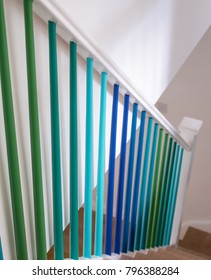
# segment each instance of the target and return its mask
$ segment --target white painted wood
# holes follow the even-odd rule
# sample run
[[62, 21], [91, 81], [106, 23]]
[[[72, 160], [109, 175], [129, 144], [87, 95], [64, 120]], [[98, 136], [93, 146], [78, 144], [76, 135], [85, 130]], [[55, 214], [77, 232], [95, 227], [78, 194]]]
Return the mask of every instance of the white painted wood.
[[57, 22], [58, 29], [58, 34], [66, 41], [74, 40], [78, 44], [79, 48], [79, 53], [82, 57], [86, 57], [90, 55], [94, 58], [95, 64], [94, 63], [95, 68], [99, 71], [105, 70], [109, 75], [109, 81], [112, 83], [117, 82], [120, 86], [122, 93], [128, 93], [132, 95], [131, 102], [136, 102], [142, 106], [173, 138], [179, 142], [181, 146], [185, 148], [186, 150], [190, 150], [190, 147], [177, 131], [162, 114], [158, 111], [156, 107], [148, 101], [142, 92], [138, 91], [136, 87], [133, 84], [112, 60], [106, 56], [103, 52], [94, 45], [90, 38], [85, 34], [73, 23], [69, 17], [68, 13], [64, 10], [59, 1], [53, 0], [34, 0], [34, 12], [46, 22], [50, 19]]

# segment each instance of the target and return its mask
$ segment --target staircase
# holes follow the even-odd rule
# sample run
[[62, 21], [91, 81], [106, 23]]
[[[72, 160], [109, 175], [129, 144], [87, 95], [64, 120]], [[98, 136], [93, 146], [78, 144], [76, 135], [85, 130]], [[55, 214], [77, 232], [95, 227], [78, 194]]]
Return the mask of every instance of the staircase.
[[[180, 240], [178, 245], [172, 246], [155, 248], [148, 250], [129, 252], [126, 254], [123, 253], [119, 255], [117, 254], [113, 254], [110, 256], [104, 255], [104, 260], [207, 260], [211, 259], [211, 234], [201, 230], [191, 227], [189, 227], [183, 240]], [[84, 229], [83, 224], [84, 210], [83, 206], [79, 211], [79, 256], [83, 257], [83, 235]], [[64, 237], [64, 258], [69, 258], [69, 225], [64, 231], [63, 235]], [[93, 221], [92, 226], [92, 236], [93, 240], [92, 245], [92, 255], [94, 255], [94, 239], [95, 211], [92, 211], [92, 218]], [[54, 257], [54, 246], [52, 246], [48, 253], [48, 259], [53, 261]], [[113, 220], [113, 230], [115, 223], [115, 217]], [[104, 218], [104, 229], [105, 227], [105, 216]], [[103, 245], [105, 240], [103, 235]], [[114, 229], [113, 231], [113, 237], [114, 235]], [[114, 245], [112, 243], [112, 248]]]
[[[146, 251], [127, 254], [123, 254], [118, 257], [114, 258], [120, 260], [211, 260], [211, 234], [201, 230], [191, 227], [189, 227], [185, 236], [183, 240], [180, 240], [178, 246], [163, 247]], [[112, 257], [108, 258], [104, 258], [111, 261]]]
[[[7, 161], [9, 165], [0, 165], [0, 170], [4, 171], [0, 179], [1, 186], [8, 190], [0, 202], [4, 209], [0, 212], [4, 220], [1, 226], [0, 238], [3, 252], [1, 259], [46, 259], [48, 248], [54, 243], [48, 254], [48, 259], [60, 260], [65, 258], [78, 259], [79, 257], [90, 258], [94, 255], [101, 257], [115, 253], [115, 257], [124, 257], [119, 253], [149, 248], [155, 248], [144, 257], [155, 253], [159, 246], [169, 246], [176, 244], [184, 199], [191, 166], [196, 137], [202, 122], [187, 118], [179, 127], [179, 131], [171, 125], [165, 117], [150, 103], [143, 96], [115, 65], [74, 26], [65, 12], [55, 8], [50, 1], [37, 1], [38, 14], [44, 21], [33, 17], [33, 0], [11, 1], [12, 10], [17, 11], [14, 3], [18, 2], [22, 10], [19, 15], [22, 23], [23, 39], [17, 41], [23, 44], [13, 50], [27, 50], [22, 54], [26, 59], [26, 75], [21, 75], [20, 80], [28, 86], [23, 97], [17, 83], [19, 71], [10, 61], [20, 57], [19, 53], [9, 51], [7, 43], [7, 22], [4, 15], [4, 5], [10, 1], [0, 0], [0, 43], [0, 62], [2, 101], [4, 117], [0, 115], [0, 126], [4, 128], [5, 136], [4, 146], [0, 146], [0, 154], [4, 153], [3, 159], [0, 158], [0, 164]], [[61, 53], [67, 63], [64, 68], [57, 61], [57, 44], [62, 48]], [[40, 55], [35, 56], [35, 49], [40, 37], [45, 38], [45, 44], [36, 50]], [[34, 23], [43, 27], [34, 35]], [[59, 74], [60, 70], [66, 75], [65, 85]], [[117, 155], [120, 159], [119, 170], [115, 168]], [[41, 68], [39, 58], [48, 58]], [[39, 83], [48, 84], [48, 88], [38, 87]], [[21, 33], [13, 31], [16, 25], [12, 24], [12, 35]], [[91, 194], [96, 186], [96, 198]], [[63, 84], [64, 91], [57, 86]], [[106, 185], [105, 175], [106, 171], [108, 181]], [[10, 68], [15, 71], [10, 76]], [[28, 99], [28, 104], [21, 102]], [[112, 214], [116, 215], [115, 221]]]

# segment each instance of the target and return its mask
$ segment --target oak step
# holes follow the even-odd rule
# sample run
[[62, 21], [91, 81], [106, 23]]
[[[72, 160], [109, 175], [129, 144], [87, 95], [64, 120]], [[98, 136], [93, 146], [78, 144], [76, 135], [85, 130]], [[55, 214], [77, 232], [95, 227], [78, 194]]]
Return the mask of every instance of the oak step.
[[196, 252], [200, 254], [205, 255], [211, 258], [211, 233], [206, 232], [192, 227], [189, 227], [185, 236], [183, 240], [179, 242], [179, 246], [192, 251]]

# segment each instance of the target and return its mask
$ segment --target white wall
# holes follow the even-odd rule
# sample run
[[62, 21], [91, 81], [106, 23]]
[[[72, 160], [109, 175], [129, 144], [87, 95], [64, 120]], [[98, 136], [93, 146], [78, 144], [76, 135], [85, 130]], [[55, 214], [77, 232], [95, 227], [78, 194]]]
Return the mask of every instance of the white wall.
[[60, 0], [71, 19], [84, 33], [94, 41], [99, 48], [114, 61], [140, 91], [144, 97], [154, 104], [158, 99], [208, 28], [211, 22], [211, 0], [145, 0], [109, 0], [105, 1], [93, 0]]
[[211, 97], [210, 93], [211, 83], [210, 77], [211, 71], [211, 58], [210, 54], [211, 42], [211, 29], [210, 27], [204, 36], [183, 66], [159, 100], [159, 101], [168, 105], [167, 112], [165, 115], [173, 125], [177, 127], [184, 115], [192, 117], [203, 121], [204, 122], [197, 139], [195, 152], [189, 186], [185, 200], [183, 216], [181, 237], [183, 237], [185, 231], [189, 225], [211, 232], [211, 206], [210, 202], [211, 192], [211, 175], [210, 171], [211, 161], [211, 149], [210, 145], [211, 141], [211, 124], [210, 120], [211, 116], [210, 109]]
[[[18, 148], [23, 200], [29, 256], [32, 260], [36, 258], [35, 245], [35, 234], [34, 229], [32, 183], [30, 145], [28, 101], [25, 50], [25, 41], [23, 9], [22, 0], [9, 0], [4, 1], [5, 7], [6, 23], [8, 36], [9, 54], [11, 74], [16, 127]], [[47, 239], [47, 246], [50, 247], [53, 241], [52, 200], [51, 148], [50, 98], [48, 48], [48, 32], [47, 25], [34, 15], [35, 44], [37, 73], [37, 82], [41, 146], [42, 168]], [[62, 39], [58, 37], [58, 61], [59, 93], [61, 144], [63, 197], [64, 207], [64, 228], [69, 222], [69, 46]], [[0, 233], [5, 259], [15, 259], [15, 249], [10, 198], [10, 190], [7, 159], [2, 101], [0, 96], [0, 134]], [[78, 100], [79, 154], [79, 206], [83, 205], [84, 197], [84, 173], [85, 151], [85, 129], [86, 87], [85, 62], [82, 58], [78, 57]], [[98, 134], [100, 97], [100, 75], [94, 72], [94, 99], [93, 103], [94, 113], [94, 144], [94, 149], [93, 153], [94, 159], [94, 167], [93, 171], [94, 181], [93, 188], [96, 184], [97, 172]], [[106, 161], [105, 172], [108, 167], [111, 113], [112, 103], [112, 86], [108, 85], [106, 120]], [[122, 101], [120, 97], [118, 116], [117, 143], [116, 156], [119, 154], [120, 146], [123, 108]], [[129, 120], [128, 131], [130, 131], [131, 113], [129, 113]]]

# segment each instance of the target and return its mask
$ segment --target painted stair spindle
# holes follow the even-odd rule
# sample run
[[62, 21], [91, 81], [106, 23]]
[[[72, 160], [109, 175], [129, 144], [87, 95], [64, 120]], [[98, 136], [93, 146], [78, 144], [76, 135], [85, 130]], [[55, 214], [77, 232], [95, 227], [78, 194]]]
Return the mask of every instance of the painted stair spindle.
[[2, 248], [1, 237], [0, 239], [0, 260], [3, 260], [3, 252]]
[[91, 258], [92, 240], [92, 194], [93, 180], [92, 176], [93, 170], [93, 58], [87, 58], [86, 67], [87, 67], [86, 74], [87, 72], [86, 89], [86, 133], [85, 156], [85, 182], [84, 215], [84, 239], [83, 250], [84, 250], [83, 254], [85, 258]]
[[137, 223], [135, 239], [135, 247], [134, 245], [135, 250], [139, 250], [140, 249], [140, 245], [141, 229], [143, 221], [144, 213], [144, 207], [146, 192], [147, 181], [148, 169], [149, 156], [151, 139], [151, 135], [153, 119], [150, 117], [149, 116], [148, 122], [147, 135], [146, 142], [144, 159], [143, 168], [143, 173], [142, 177], [140, 194], [139, 201], [139, 206], [138, 210]]
[[175, 155], [177, 143], [173, 141], [173, 137], [169, 140], [172, 141], [172, 145], [170, 141], [170, 143], [172, 146], [172, 150], [170, 155], [168, 173], [167, 171], [167, 176], [165, 179], [166, 181], [165, 190], [163, 203], [163, 207], [161, 215], [161, 222], [159, 232], [159, 245], [162, 246], [163, 244], [164, 235], [165, 231], [165, 225], [167, 212], [168, 204], [170, 189], [170, 184], [172, 176], [173, 168], [173, 166]]
[[155, 122], [154, 129], [153, 140], [152, 147], [150, 163], [149, 171], [149, 175], [148, 180], [146, 197], [145, 206], [145, 212], [144, 216], [143, 225], [141, 231], [140, 247], [141, 249], [145, 249], [146, 247], [147, 229], [148, 220], [149, 218], [150, 204], [152, 192], [153, 180], [154, 171], [155, 159], [157, 149], [157, 145], [158, 131], [159, 125], [156, 123]]
[[155, 201], [154, 208], [153, 218], [152, 222], [151, 239], [151, 246], [154, 247], [155, 247], [156, 232], [157, 226], [158, 216], [160, 201], [162, 189], [162, 184], [164, 177], [164, 170], [166, 157], [166, 153], [168, 141], [168, 135], [166, 132], [164, 139], [160, 162], [160, 170], [159, 168], [158, 178]]
[[62, 207], [62, 191], [61, 174], [60, 151], [60, 139], [59, 116], [59, 109], [58, 86], [57, 58], [56, 33], [56, 22], [49, 21], [48, 25], [49, 33], [49, 52], [50, 74], [50, 89], [51, 111], [51, 134], [52, 156], [52, 174], [53, 196], [53, 212], [54, 234], [54, 256], [56, 260], [60, 260], [64, 258], [63, 237], [63, 230]]
[[106, 221], [105, 244], [105, 254], [110, 255], [111, 255], [112, 247], [112, 232], [113, 210], [114, 188], [115, 165], [116, 143], [117, 118], [118, 110], [118, 101], [119, 89], [119, 85], [115, 84], [114, 85], [113, 99], [112, 114], [111, 127], [110, 146], [109, 163], [108, 180], [107, 201]]
[[169, 245], [170, 243], [170, 241], [172, 229], [174, 216], [176, 203], [177, 196], [179, 184], [181, 169], [183, 157], [184, 148], [183, 150], [181, 147], [179, 149], [180, 151], [177, 170], [175, 177], [175, 184], [174, 189], [172, 202], [170, 212], [170, 216], [169, 220], [170, 220], [168, 229], [167, 242]]
[[171, 137], [168, 142], [168, 149], [167, 153], [165, 166], [163, 178], [161, 190], [161, 194], [159, 206], [157, 223], [156, 230], [155, 246], [157, 247], [161, 245], [160, 241], [160, 237], [162, 229], [162, 217], [164, 206], [165, 196], [167, 189], [167, 181], [168, 175], [170, 168], [170, 164], [171, 154], [173, 145], [173, 140]]
[[21, 185], [19, 166], [18, 154], [15, 125], [13, 104], [12, 95], [12, 90], [10, 72], [8, 51], [6, 30], [5, 21], [3, 0], [0, 0], [0, 74], [1, 78], [2, 98], [4, 118], [5, 131], [6, 137], [6, 142], [8, 163], [10, 186], [11, 199], [12, 207], [12, 212], [14, 228], [15, 242], [17, 259], [23, 260], [28, 258], [26, 238], [24, 215], [22, 198]]
[[129, 102], [129, 95], [126, 94], [124, 98], [124, 110], [123, 114], [122, 133], [121, 143], [120, 158], [119, 181], [118, 186], [117, 202], [116, 215], [115, 235], [114, 248], [114, 252], [118, 254], [120, 253], [121, 240], [122, 224], [122, 211], [123, 203], [124, 185], [125, 179], [124, 181], [125, 175], [125, 165], [126, 155], [127, 135], [128, 118]]
[[146, 244], [146, 248], [150, 248], [151, 246], [152, 231], [153, 221], [153, 217], [155, 202], [156, 198], [157, 184], [158, 177], [160, 164], [160, 160], [163, 136], [163, 130], [164, 129], [160, 128], [159, 133], [158, 145], [157, 150], [155, 164], [155, 170], [153, 178], [153, 183], [151, 196], [150, 203], [149, 216], [147, 228]]
[[131, 221], [130, 231], [129, 248], [130, 251], [134, 251], [135, 236], [136, 226], [137, 211], [138, 203], [139, 192], [140, 182], [141, 167], [142, 159], [143, 144], [144, 136], [144, 130], [145, 124], [146, 112], [144, 111], [142, 111], [141, 116], [141, 122], [139, 134], [139, 139], [138, 148], [136, 165], [135, 178], [134, 187], [132, 204]]
[[173, 164], [172, 177], [171, 175], [170, 190], [168, 200], [167, 213], [166, 211], [165, 226], [164, 233], [163, 244], [164, 246], [168, 245], [168, 229], [170, 225], [170, 216], [172, 204], [174, 189], [175, 182], [176, 178], [176, 173], [178, 161], [179, 149], [179, 144], [176, 144], [176, 148], [174, 160]]
[[25, 29], [26, 55], [27, 67], [28, 89], [29, 114], [30, 124], [31, 150], [32, 168], [33, 184], [34, 206], [35, 223], [36, 241], [37, 259], [41, 259], [45, 260], [47, 258], [46, 239], [44, 208], [42, 173], [41, 159], [40, 138], [39, 122], [38, 111], [37, 90], [36, 73], [35, 54], [33, 20], [32, 0], [24, 0], [24, 9]]
[[124, 221], [123, 227], [122, 248], [122, 252], [127, 254], [128, 246], [129, 227], [130, 211], [131, 206], [132, 188], [133, 177], [134, 157], [135, 152], [136, 132], [137, 117], [138, 111], [138, 104], [134, 102], [133, 107], [132, 123], [131, 127], [130, 146], [129, 156], [128, 171], [127, 178], [126, 191], [125, 200]]
[[78, 253], [79, 247], [78, 240], [78, 132], [77, 109], [77, 44], [71, 40], [70, 45], [70, 258], [78, 260]]
[[99, 134], [98, 157], [98, 170], [97, 177], [96, 200], [96, 213], [95, 236], [95, 255], [101, 257], [102, 255], [103, 233], [103, 222], [104, 200], [104, 188], [105, 166], [105, 157], [106, 123], [106, 104], [107, 82], [107, 73], [103, 72], [101, 74], [101, 84], [100, 107], [100, 113], [99, 130]]

